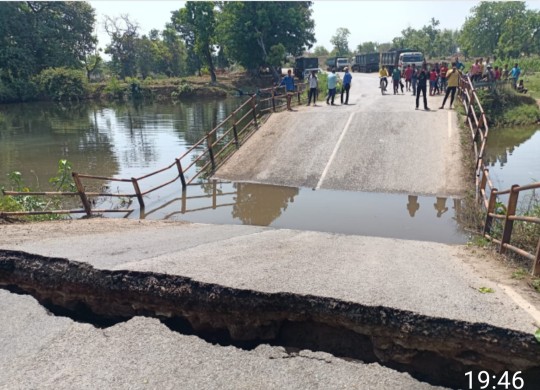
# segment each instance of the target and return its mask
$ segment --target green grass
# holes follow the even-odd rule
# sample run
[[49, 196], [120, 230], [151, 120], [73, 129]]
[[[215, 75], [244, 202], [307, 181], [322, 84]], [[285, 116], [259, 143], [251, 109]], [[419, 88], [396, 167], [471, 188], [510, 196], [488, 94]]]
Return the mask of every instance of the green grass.
[[534, 98], [538, 100], [540, 100], [540, 72], [535, 72], [537, 73], [525, 74], [522, 78], [524, 81], [524, 85], [528, 90], [528, 94]]

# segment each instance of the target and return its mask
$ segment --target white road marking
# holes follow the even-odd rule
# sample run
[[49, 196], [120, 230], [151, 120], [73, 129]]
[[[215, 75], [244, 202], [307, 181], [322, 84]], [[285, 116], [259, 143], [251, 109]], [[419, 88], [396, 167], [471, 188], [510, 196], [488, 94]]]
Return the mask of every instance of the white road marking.
[[540, 311], [536, 309], [536, 308], [520, 295], [516, 291], [510, 287], [506, 285], [498, 284], [502, 289], [515, 303], [529, 314], [535, 321], [535, 326], [536, 328], [540, 327]]
[[347, 122], [336, 144], [328, 162], [327, 163], [324, 170], [323, 171], [321, 176], [315, 189], [319, 190], [325, 178], [330, 166], [332, 163], [343, 139], [352, 121], [352, 119], [355, 113], [353, 111], [349, 117]]

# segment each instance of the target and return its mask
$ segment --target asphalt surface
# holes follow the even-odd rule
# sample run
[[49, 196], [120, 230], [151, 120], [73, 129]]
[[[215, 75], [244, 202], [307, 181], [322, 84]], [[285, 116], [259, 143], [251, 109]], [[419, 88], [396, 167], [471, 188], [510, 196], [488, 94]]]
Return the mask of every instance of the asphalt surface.
[[463, 176], [457, 119], [454, 110], [438, 110], [444, 96], [427, 97], [431, 111], [415, 110], [415, 99], [410, 92], [381, 95], [378, 76], [373, 74], [354, 73], [350, 94], [349, 105], [341, 105], [339, 95], [336, 99], [336, 106], [327, 105], [323, 99], [317, 106], [299, 106], [292, 112], [285, 111], [275, 114], [216, 172], [215, 177], [226, 180], [256, 182], [291, 186], [343, 190], [379, 192], [395, 192], [411, 194], [449, 196], [463, 194]]

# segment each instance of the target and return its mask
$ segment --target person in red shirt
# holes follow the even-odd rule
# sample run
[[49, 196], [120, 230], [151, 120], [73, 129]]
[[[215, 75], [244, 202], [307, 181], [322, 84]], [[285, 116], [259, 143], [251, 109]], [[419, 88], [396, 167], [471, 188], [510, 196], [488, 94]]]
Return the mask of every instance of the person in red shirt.
[[433, 96], [434, 93], [437, 88], [437, 82], [438, 76], [436, 71], [435, 68], [432, 68], [429, 74], [430, 84], [430, 96]]
[[501, 79], [501, 72], [498, 66], [495, 66], [494, 72], [495, 74], [495, 80], [497, 81]]
[[448, 69], [446, 65], [447, 64], [443, 62], [440, 68], [440, 77], [441, 91], [445, 91], [447, 86], [447, 81], [446, 76]]
[[406, 70], [405, 68], [404, 74], [406, 85], [406, 91], [411, 91], [411, 81], [413, 70], [410, 64], [408, 64]]

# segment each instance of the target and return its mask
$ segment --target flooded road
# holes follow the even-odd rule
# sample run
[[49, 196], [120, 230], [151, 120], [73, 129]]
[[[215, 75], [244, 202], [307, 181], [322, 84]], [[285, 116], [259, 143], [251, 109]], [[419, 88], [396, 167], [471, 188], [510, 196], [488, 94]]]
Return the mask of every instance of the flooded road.
[[429, 241], [453, 244], [465, 243], [468, 237], [460, 228], [457, 219], [461, 201], [456, 198], [433, 197], [398, 194], [370, 193], [301, 188], [249, 183], [237, 183], [212, 181], [204, 184], [189, 186], [183, 195], [179, 188], [177, 196], [157, 195], [154, 201], [148, 200], [146, 208], [142, 214], [138, 210], [128, 217], [158, 220], [181, 220], [193, 222], [219, 224], [240, 224], [315, 231]]

